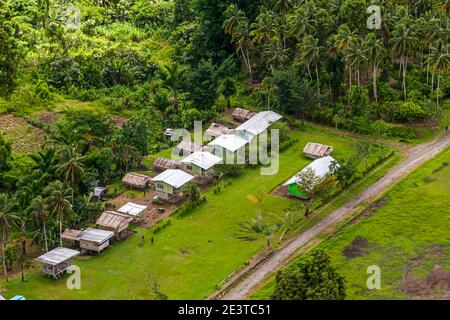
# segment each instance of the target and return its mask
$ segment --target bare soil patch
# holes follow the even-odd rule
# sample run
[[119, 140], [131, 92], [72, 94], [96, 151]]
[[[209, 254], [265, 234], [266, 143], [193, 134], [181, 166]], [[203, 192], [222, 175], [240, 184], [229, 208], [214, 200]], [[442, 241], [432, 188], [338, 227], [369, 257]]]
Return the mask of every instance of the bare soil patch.
[[346, 260], [350, 260], [364, 255], [368, 251], [366, 250], [372, 246], [372, 245], [367, 239], [361, 236], [357, 236], [350, 245], [344, 248], [343, 253], [346, 258]]
[[441, 299], [446, 300], [450, 299], [450, 270], [441, 267], [435, 266], [427, 275], [423, 280], [413, 275], [409, 275], [404, 278], [400, 286], [400, 290], [406, 294], [408, 298], [423, 299], [434, 299], [432, 300]]
[[122, 128], [124, 124], [128, 122], [129, 119], [127, 118], [115, 115], [110, 117], [112, 118], [112, 119], [115, 123], [115, 128]]
[[40, 150], [44, 142], [44, 133], [42, 129], [35, 127], [28, 123], [25, 119], [11, 115], [10, 113], [6, 115], [0, 116], [0, 132], [6, 135], [8, 139], [12, 142], [12, 148], [14, 152], [19, 153], [25, 153]]
[[39, 121], [46, 125], [51, 124], [57, 121], [60, 117], [60, 115], [56, 113], [47, 111], [42, 111], [37, 118]]

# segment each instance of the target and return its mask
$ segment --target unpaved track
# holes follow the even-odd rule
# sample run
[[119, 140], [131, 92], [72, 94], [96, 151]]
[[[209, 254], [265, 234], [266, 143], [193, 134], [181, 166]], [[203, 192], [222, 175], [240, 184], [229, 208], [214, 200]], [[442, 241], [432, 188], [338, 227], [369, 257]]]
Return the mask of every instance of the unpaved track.
[[310, 241], [318, 236], [328, 229], [334, 227], [348, 218], [354, 213], [358, 206], [364, 202], [368, 202], [381, 195], [388, 189], [394, 185], [416, 168], [445, 149], [450, 145], [450, 134], [448, 134], [429, 142], [419, 145], [406, 151], [405, 158], [394, 167], [380, 179], [354, 198], [309, 229], [297, 236], [268, 258], [246, 274], [243, 274], [236, 283], [228, 283], [224, 287], [232, 288], [216, 297], [225, 300], [241, 300], [247, 297], [261, 284], [267, 276], [281, 268], [293, 255], [296, 251], [304, 246]]

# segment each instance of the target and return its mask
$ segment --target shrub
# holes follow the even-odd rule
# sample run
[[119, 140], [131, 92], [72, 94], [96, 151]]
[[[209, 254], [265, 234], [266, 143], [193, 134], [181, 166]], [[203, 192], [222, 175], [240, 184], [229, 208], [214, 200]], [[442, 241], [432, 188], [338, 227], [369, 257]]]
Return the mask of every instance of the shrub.
[[400, 104], [394, 112], [394, 116], [397, 121], [402, 122], [413, 122], [415, 121], [426, 117], [426, 113], [423, 110], [419, 105], [415, 103], [410, 101], [406, 101], [406, 102]]

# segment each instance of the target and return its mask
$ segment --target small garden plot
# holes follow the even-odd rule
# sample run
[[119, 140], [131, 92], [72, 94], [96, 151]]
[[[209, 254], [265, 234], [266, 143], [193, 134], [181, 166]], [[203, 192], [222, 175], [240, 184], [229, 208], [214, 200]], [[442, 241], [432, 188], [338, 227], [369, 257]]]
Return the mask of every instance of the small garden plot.
[[6, 135], [6, 136], [12, 143], [12, 147], [14, 152], [19, 153], [23, 153], [32, 152], [41, 149], [44, 142], [44, 132], [40, 129], [33, 126], [27, 123], [25, 119], [8, 114], [6, 115], [0, 116], [0, 132]]

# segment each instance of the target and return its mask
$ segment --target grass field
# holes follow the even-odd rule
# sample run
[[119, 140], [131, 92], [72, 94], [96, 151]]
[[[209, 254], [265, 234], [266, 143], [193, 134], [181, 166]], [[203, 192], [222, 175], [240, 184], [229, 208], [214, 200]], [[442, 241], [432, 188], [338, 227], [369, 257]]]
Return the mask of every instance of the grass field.
[[[230, 184], [219, 195], [211, 191], [206, 192], [207, 202], [183, 219], [172, 219], [172, 224], [156, 234], [153, 245], [151, 242], [152, 232], [137, 228], [135, 236], [120, 244], [113, 245], [100, 256], [77, 259], [76, 263], [82, 270], [82, 289], [73, 291], [66, 289], [64, 280], [54, 281], [40, 275], [37, 269], [27, 274], [28, 282], [22, 283], [17, 279], [2, 285], [6, 291], [1, 295], [9, 296], [21, 293], [31, 299], [150, 299], [146, 275], [150, 274], [158, 280], [161, 291], [171, 299], [201, 299], [216, 289], [216, 284], [222, 281], [226, 276], [239, 267], [265, 246], [264, 239], [248, 242], [237, 239], [234, 235], [239, 230], [238, 223], [248, 221], [256, 216], [254, 205], [246, 200], [247, 195], [262, 192], [267, 194], [310, 162], [302, 154], [303, 147], [309, 140], [334, 146], [336, 157], [348, 156], [354, 152], [353, 139], [324, 132], [316, 128], [309, 128], [305, 131], [297, 131], [292, 134], [299, 142], [280, 154], [280, 169], [278, 174], [273, 176], [261, 176], [258, 168], [246, 169], [241, 177], [232, 179]], [[263, 211], [277, 213], [293, 204], [293, 200], [267, 195], [263, 203]], [[139, 245], [144, 234], [146, 242], [143, 248]], [[379, 153], [389, 152], [388, 148]], [[370, 160], [375, 161], [375, 155]]]
[[[380, 299], [449, 298], [450, 272], [450, 167], [450, 148], [437, 157], [421, 167], [364, 211], [361, 218], [344, 227], [337, 235], [319, 245], [329, 253], [340, 268], [347, 281], [347, 299]], [[381, 290], [368, 290], [366, 286], [367, 275], [366, 270], [370, 265], [378, 265], [381, 269]], [[252, 296], [252, 299], [268, 299], [273, 291], [274, 278]]]

